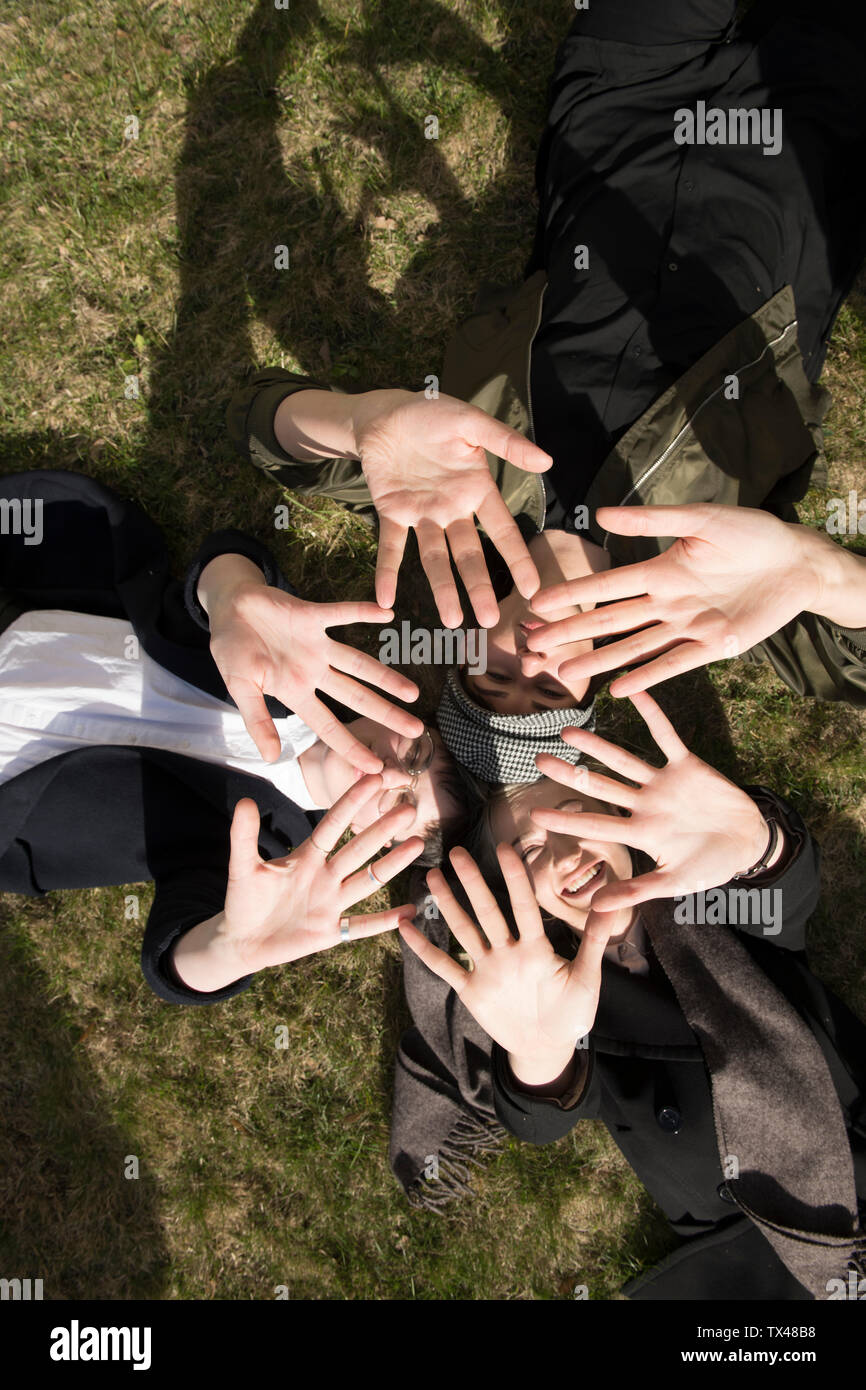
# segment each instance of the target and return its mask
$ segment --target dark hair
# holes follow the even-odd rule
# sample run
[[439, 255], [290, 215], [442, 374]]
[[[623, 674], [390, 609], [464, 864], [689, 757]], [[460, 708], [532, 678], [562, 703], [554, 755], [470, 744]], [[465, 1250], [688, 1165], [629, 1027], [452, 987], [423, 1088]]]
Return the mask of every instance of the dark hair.
[[448, 763], [438, 774], [438, 784], [451, 798], [459, 808], [454, 814], [432, 823], [426, 829], [424, 848], [414, 865], [418, 869], [439, 866], [446, 858], [449, 851], [464, 838], [482, 812], [488, 788], [448, 754]]

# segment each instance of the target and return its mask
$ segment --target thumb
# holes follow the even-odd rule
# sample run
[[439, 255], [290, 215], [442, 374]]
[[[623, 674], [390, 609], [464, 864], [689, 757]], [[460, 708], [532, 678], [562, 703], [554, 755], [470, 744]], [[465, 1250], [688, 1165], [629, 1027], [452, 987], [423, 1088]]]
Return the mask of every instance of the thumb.
[[335, 601], [316, 604], [316, 615], [323, 628], [360, 623], [380, 623], [392, 620], [395, 614], [392, 608], [385, 608], [369, 601]]
[[258, 838], [260, 826], [259, 812], [255, 801], [245, 797], [236, 804], [231, 827], [231, 844], [228, 881], [237, 881], [250, 876], [258, 867], [261, 861], [258, 850]]
[[478, 408], [472, 408], [473, 413], [463, 425], [463, 434], [467, 443], [484, 449], [526, 471], [538, 473], [548, 470], [552, 465], [552, 457], [523, 435], [493, 418]]
[[599, 507], [596, 514], [598, 523], [604, 530], [623, 535], [671, 536], [675, 537], [698, 536], [712, 519], [714, 511], [720, 510], [711, 504], [694, 504], [690, 505], [662, 506]]
[[616, 912], [591, 907], [586, 920], [581, 940], [580, 953], [588, 946], [592, 947], [587, 953], [592, 956], [603, 953], [617, 924], [616, 917]]
[[[623, 908], [636, 906], [641, 903], [671, 896], [671, 886], [668, 873], [664, 870], [657, 869], [636, 877], [600, 888], [593, 898], [601, 910], [598, 915], [605, 916]], [[591, 917], [597, 914], [591, 911]]]
[[570, 985], [575, 992], [582, 996], [586, 992], [597, 996], [601, 982], [601, 971], [603, 956], [616, 921], [616, 915], [590, 910], [584, 928], [578, 952], [572, 963], [570, 974]]
[[264, 761], [271, 762], [279, 758], [281, 751], [281, 740], [273, 720], [268, 712], [262, 688], [250, 677], [231, 674], [224, 678], [227, 690], [240, 713], [247, 731]]

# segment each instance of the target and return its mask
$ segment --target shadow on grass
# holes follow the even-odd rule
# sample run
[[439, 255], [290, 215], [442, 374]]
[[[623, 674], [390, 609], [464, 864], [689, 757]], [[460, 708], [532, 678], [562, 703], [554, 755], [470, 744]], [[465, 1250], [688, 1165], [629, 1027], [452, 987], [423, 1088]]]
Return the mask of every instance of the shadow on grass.
[[0, 1139], [0, 1270], [5, 1278], [42, 1278], [44, 1299], [158, 1299], [169, 1261], [160, 1226], [157, 1186], [144, 1171], [135, 1179], [123, 1176], [137, 1146], [106, 1118], [109, 1108], [98, 1080], [79, 1045], [84, 1034], [50, 990], [44, 974], [31, 958], [25, 934], [17, 929], [13, 900], [0, 904], [0, 1033], [4, 1065], [1, 1079], [3, 1123]]
[[[427, 2], [404, 12], [391, 4], [369, 3], [349, 34], [310, 0], [276, 11], [271, 0], [259, 0], [227, 59], [189, 77], [184, 142], [175, 173], [180, 283], [174, 334], [152, 361], [147, 456], [165, 488], [194, 496], [205, 515], [220, 511], [218, 479], [230, 484], [243, 467], [226, 440], [223, 410], [256, 359], [252, 326], [262, 320], [308, 375], [347, 379], [352, 388], [385, 384], [422, 385], [425, 374], [438, 371], [448, 331], [483, 276], [518, 278], [533, 227], [532, 148], [543, 118], [545, 88], [555, 46], [564, 31], [561, 5], [550, 0], [508, 18], [512, 36], [498, 52], [488, 48], [461, 18]], [[424, 139], [423, 115], [402, 102], [390, 74], [412, 65], [443, 69], [480, 87], [509, 120], [501, 173], [477, 200], [463, 192], [437, 141]], [[433, 206], [428, 227], [418, 234], [391, 296], [371, 284], [369, 218], [396, 196], [409, 193]], [[293, 134], [292, 112], [314, 110], [321, 95], [328, 119], [312, 154], [285, 154], [278, 137], [281, 128]], [[355, 207], [343, 206], [338, 171], [366, 156], [371, 164]], [[289, 247], [290, 269], [274, 269], [275, 246]], [[328, 51], [327, 63], [302, 80], [318, 50]], [[440, 111], [448, 93], [431, 94], [428, 110]], [[287, 92], [284, 83], [294, 77], [299, 89]]]
[[93, 460], [88, 456], [93, 443], [82, 436], [70, 438], [52, 430], [40, 430], [21, 435], [0, 434], [0, 473], [7, 474], [20, 471], [44, 469], [64, 469], [76, 472], [90, 472], [88, 465]]

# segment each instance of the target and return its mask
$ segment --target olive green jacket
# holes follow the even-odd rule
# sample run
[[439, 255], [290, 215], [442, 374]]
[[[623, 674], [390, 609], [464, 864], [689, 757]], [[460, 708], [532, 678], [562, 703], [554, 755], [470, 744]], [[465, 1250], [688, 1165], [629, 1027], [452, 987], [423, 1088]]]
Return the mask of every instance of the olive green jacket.
[[[671, 538], [621, 537], [599, 528], [594, 514], [603, 505], [667, 505], [704, 502], [767, 508], [787, 521], [797, 521], [794, 504], [803, 497], [813, 477], [820, 483], [825, 475], [821, 424], [829, 404], [828, 392], [806, 380], [799, 350], [793, 291], [788, 285], [723, 338], [648, 408], [612, 449], [583, 499], [589, 511], [588, 535], [621, 565], [652, 557], [671, 544]], [[541, 270], [515, 289], [482, 288], [473, 314], [459, 326], [446, 351], [440, 390], [477, 406], [519, 432], [533, 438], [530, 368], [531, 348], [541, 317], [546, 278]], [[228, 412], [229, 432], [238, 450], [282, 484], [297, 492], [331, 497], [358, 512], [370, 512], [373, 504], [358, 460], [338, 459], [303, 464], [291, 459], [276, 442], [272, 424], [278, 403], [295, 389], [335, 387], [279, 368], [258, 373], [231, 401]], [[804, 614], [746, 654], [748, 660], [767, 660], [796, 693], [866, 705], [866, 630], [841, 629], [814, 615]], [[488, 453], [490, 469], [512, 514], [540, 530], [544, 527], [545, 495], [542, 479]]]

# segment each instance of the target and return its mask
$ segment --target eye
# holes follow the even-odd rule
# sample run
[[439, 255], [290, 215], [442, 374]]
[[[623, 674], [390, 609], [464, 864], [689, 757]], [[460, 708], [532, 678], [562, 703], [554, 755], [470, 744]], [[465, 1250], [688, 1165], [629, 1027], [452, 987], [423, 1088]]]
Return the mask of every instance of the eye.
[[489, 670], [486, 673], [487, 678], [499, 683], [508, 683], [511, 677], [500, 673], [495, 673]]
[[404, 770], [411, 775], [420, 774], [428, 764], [428, 750], [420, 739], [410, 747], [403, 760]]
[[559, 699], [562, 698], [565, 692], [559, 690], [555, 690], [547, 688], [540, 687], [538, 688], [538, 693], [547, 697], [555, 699]]
[[537, 858], [540, 852], [544, 847], [542, 843], [538, 842], [527, 845], [522, 843], [520, 850], [520, 859], [525, 865], [534, 862]]
[[417, 776], [430, 766], [435, 756], [435, 743], [427, 730], [416, 739], [405, 738], [398, 742], [396, 752], [397, 759], [401, 769], [411, 776]]

